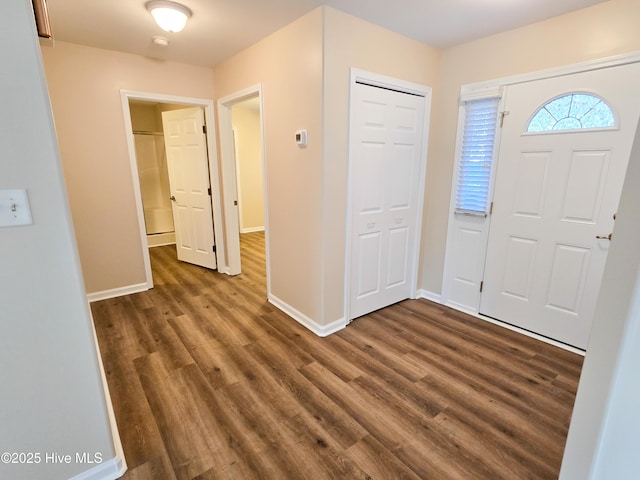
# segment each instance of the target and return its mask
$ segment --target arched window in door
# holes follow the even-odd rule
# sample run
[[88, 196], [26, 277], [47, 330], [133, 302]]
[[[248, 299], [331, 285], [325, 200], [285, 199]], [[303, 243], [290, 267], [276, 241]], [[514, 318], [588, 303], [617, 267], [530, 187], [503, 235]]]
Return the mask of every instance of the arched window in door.
[[601, 129], [612, 128], [616, 126], [615, 117], [611, 109], [603, 99], [593, 94], [578, 92], [556, 97], [538, 109], [529, 122], [526, 133], [533, 133], [591, 129]]

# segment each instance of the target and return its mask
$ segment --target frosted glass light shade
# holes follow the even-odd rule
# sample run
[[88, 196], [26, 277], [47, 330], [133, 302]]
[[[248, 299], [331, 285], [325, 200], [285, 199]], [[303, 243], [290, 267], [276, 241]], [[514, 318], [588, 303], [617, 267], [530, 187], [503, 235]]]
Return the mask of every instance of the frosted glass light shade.
[[146, 8], [151, 14], [158, 25], [164, 30], [168, 32], [180, 32], [185, 26], [187, 21], [191, 15], [191, 10], [188, 8], [176, 2], [161, 0], [153, 0], [146, 3]]

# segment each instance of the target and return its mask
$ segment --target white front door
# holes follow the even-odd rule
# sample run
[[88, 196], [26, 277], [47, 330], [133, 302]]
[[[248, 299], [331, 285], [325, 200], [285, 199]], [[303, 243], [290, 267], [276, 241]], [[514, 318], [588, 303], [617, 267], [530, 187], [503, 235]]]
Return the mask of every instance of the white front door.
[[417, 251], [420, 174], [423, 150], [424, 115], [426, 102], [424, 97], [357, 83], [353, 91], [351, 131], [350, 172], [351, 219], [350, 286], [350, 320], [359, 316], [411, 297], [417, 264]]
[[[640, 110], [640, 97], [635, 92], [640, 74], [640, 64], [634, 64], [508, 86], [506, 93], [505, 117], [499, 154], [480, 313], [582, 349], [586, 347], [610, 241], [607, 237], [612, 229]], [[610, 106], [615, 118], [615, 127], [603, 129], [577, 129], [575, 119], [560, 120], [566, 108], [550, 109], [549, 114], [568, 125], [571, 130], [527, 133], [529, 122], [538, 108], [557, 98], [573, 92], [581, 92], [598, 96]], [[578, 111], [578, 104], [567, 105], [572, 115]]]
[[162, 112], [163, 125], [176, 236], [177, 255], [179, 260], [212, 269], [216, 268], [216, 263], [212, 209], [206, 139], [204, 131], [204, 113], [200, 107]]

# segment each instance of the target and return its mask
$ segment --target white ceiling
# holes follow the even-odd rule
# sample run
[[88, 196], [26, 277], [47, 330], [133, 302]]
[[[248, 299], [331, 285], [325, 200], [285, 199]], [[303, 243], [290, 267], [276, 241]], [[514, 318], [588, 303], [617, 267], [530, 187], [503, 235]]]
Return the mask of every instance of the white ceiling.
[[[433, 46], [444, 48], [492, 34], [508, 30], [602, 2], [607, 0], [179, 0], [194, 12], [183, 32], [175, 34], [165, 33], [156, 25], [144, 6], [145, 0], [47, 0], [52, 29], [56, 40], [198, 65], [214, 66], [320, 5], [325, 4]], [[166, 49], [154, 46], [151, 39], [152, 35], [163, 35], [171, 41]]]

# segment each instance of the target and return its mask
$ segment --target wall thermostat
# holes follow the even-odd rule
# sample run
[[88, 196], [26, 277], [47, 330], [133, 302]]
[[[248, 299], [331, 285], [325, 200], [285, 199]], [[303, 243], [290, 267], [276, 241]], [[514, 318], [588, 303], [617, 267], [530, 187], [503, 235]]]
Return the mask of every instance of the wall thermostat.
[[302, 148], [307, 146], [307, 131], [305, 130], [300, 130], [295, 132], [295, 141], [298, 146]]

